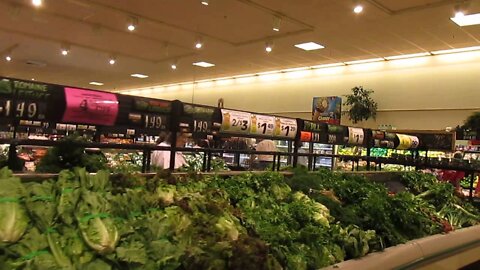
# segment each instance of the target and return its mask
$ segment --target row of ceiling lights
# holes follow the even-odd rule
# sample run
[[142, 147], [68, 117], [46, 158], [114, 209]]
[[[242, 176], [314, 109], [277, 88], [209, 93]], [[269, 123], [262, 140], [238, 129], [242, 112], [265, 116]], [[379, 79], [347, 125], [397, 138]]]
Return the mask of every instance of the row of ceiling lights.
[[[236, 79], [241, 79], [251, 77], [261, 76], [266, 75], [271, 75], [283, 73], [299, 72], [307, 70], [314, 70], [330, 68], [334, 68], [344, 66], [349, 66], [362, 64], [366, 64], [385, 61], [406, 60], [417, 58], [432, 56], [451, 54], [460, 53], [480, 51], [480, 46], [474, 46], [472, 47], [468, 47], [442, 50], [409, 54], [391, 56], [367, 59], [334, 63], [303, 67], [294, 68], [288, 69], [257, 73], [238, 75], [220, 78], [202, 80], [200, 81], [187, 82], [164, 85], [161, 87], [164, 87], [188, 85], [196, 83], [205, 83], [225, 80]], [[149, 88], [145, 90], [152, 89]]]

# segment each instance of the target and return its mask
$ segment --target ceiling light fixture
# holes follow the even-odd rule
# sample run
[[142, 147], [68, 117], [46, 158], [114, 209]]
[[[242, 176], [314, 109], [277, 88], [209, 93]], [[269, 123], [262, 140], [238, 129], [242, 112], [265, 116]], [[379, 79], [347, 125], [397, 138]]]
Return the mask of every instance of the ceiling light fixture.
[[129, 76], [142, 79], [150, 77], [147, 75], [137, 73], [133, 74], [132, 74]]
[[428, 52], [424, 52], [422, 53], [406, 54], [402, 55], [398, 55], [385, 57], [386, 60], [394, 60], [405, 59], [419, 57], [428, 56], [432, 55]]
[[104, 83], [93, 81], [88, 83], [91, 85], [102, 86], [104, 85]]
[[61, 53], [63, 56], [67, 56], [69, 54], [70, 50], [70, 46], [68, 45], [62, 45], [61, 49]]
[[362, 4], [361, 4], [359, 0], [355, 0], [353, 1], [354, 3], [354, 7], [353, 9], [354, 13], [358, 14], [362, 13], [364, 8]]
[[38, 7], [42, 6], [43, 2], [42, 0], [32, 0], [32, 5], [36, 7]]
[[480, 23], [480, 13], [475, 13], [477, 14], [472, 14], [460, 16], [455, 15], [455, 17], [451, 18], [450, 19], [458, 25], [461, 26], [466, 26], [479, 25]]
[[314, 42], [305, 42], [307, 43], [303, 43], [294, 45], [296, 47], [300, 49], [302, 49], [308, 51], [322, 49], [326, 47], [322, 45]]
[[127, 30], [131, 32], [135, 31], [138, 26], [138, 18], [132, 16], [132, 17], [129, 18], [127, 22]]
[[178, 61], [176, 60], [174, 60], [171, 64], [170, 66], [172, 70], [176, 70], [178, 65]]
[[265, 46], [265, 50], [268, 54], [269, 53], [273, 51], [273, 42], [269, 41], [267, 42], [266, 42]]
[[12, 60], [12, 58], [10, 54], [8, 54], [5, 56], [5, 60], [8, 62], [11, 62]]
[[209, 5], [209, 0], [202, 0], [201, 3], [202, 5], [207, 6]]
[[278, 32], [280, 31], [281, 21], [282, 21], [281, 17], [277, 16], [274, 16], [273, 21], [273, 25], [272, 30]]
[[195, 42], [195, 48], [197, 49], [201, 49], [203, 46], [203, 41], [201, 37], [198, 37], [196, 41]]
[[110, 65], [112, 65], [116, 64], [116, 57], [114, 56], [110, 56], [109, 61], [108, 61]]
[[457, 53], [475, 51], [480, 50], [480, 46], [472, 46], [474, 47], [457, 48], [453, 49], [441, 50], [436, 51], [432, 51], [431, 54], [436, 55], [446, 54]]
[[369, 63], [384, 61], [386, 59], [382, 58], [374, 58], [370, 59], [358, 60], [345, 62], [345, 64], [350, 65], [360, 64]]
[[195, 66], [202, 67], [206, 68], [213, 67], [216, 65], [214, 64], [203, 61], [199, 61], [201, 62], [196, 62], [192, 64]]

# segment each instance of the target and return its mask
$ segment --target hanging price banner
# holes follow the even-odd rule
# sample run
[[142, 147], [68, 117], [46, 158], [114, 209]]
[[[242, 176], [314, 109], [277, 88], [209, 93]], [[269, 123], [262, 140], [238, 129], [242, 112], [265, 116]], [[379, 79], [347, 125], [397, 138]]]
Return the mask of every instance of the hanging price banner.
[[103, 92], [80, 89], [66, 87], [65, 90], [66, 108], [61, 122], [66, 122], [88, 124], [102, 125], [109, 126], [114, 125], [117, 116], [119, 103], [115, 94]]
[[193, 120], [193, 132], [198, 133], [207, 133], [211, 132], [211, 128], [212, 124], [211, 121], [203, 120]]
[[251, 113], [230, 110], [222, 109], [222, 120], [221, 131], [228, 133], [240, 133], [245, 134], [250, 132], [251, 126]]
[[273, 136], [275, 127], [275, 117], [271, 116], [252, 114], [251, 115], [251, 128], [250, 133], [253, 134], [264, 135], [269, 136]]
[[411, 138], [410, 136], [401, 134], [396, 134], [398, 139], [399, 139], [399, 146], [398, 144], [397, 149], [404, 150], [409, 149], [412, 143]]
[[348, 127], [348, 144], [357, 145], [362, 145], [364, 141], [364, 131], [362, 128], [358, 128]]
[[297, 123], [295, 119], [281, 118], [277, 117], [275, 120], [275, 128], [274, 135], [277, 136], [292, 138], [295, 138], [297, 131]]
[[412, 136], [411, 135], [397, 134], [397, 138], [399, 139], [399, 144], [397, 147], [397, 149], [402, 150], [413, 149], [418, 147], [419, 143], [418, 137]]
[[304, 124], [304, 129], [305, 131], [318, 132], [322, 132], [324, 129], [325, 124], [319, 123], [315, 123], [310, 121], [306, 121], [305, 119]]
[[166, 129], [167, 119], [168, 118], [164, 115], [145, 114], [143, 120], [143, 128], [150, 129], [158, 129], [162, 130]]

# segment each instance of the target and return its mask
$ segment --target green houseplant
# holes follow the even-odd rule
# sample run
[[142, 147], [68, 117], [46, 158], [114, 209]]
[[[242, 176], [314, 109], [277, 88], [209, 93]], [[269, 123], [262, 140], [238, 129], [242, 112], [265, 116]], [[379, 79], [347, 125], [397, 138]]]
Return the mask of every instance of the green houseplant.
[[477, 133], [476, 134], [477, 139], [479, 139], [480, 135], [480, 112], [475, 112], [469, 116], [466, 120], [462, 128], [465, 131], [468, 133], [473, 132]]
[[351, 89], [352, 94], [346, 95], [346, 100], [344, 103], [344, 105], [349, 107], [349, 110], [345, 112], [348, 116], [351, 121], [355, 124], [362, 121], [365, 121], [371, 118], [375, 119], [378, 105], [371, 96], [375, 91], [368, 89], [364, 89], [363, 86], [357, 86]]

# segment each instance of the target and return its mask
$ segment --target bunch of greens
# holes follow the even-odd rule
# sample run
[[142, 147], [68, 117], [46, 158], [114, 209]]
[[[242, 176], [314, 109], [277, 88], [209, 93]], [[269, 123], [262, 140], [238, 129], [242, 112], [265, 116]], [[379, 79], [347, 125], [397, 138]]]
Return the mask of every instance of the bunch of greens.
[[40, 161], [36, 168], [36, 171], [41, 172], [57, 173], [64, 169], [72, 169], [75, 167], [85, 167], [90, 172], [94, 172], [99, 170], [106, 169], [106, 158], [99, 154], [87, 154], [84, 147], [80, 145], [86, 142], [85, 138], [77, 135], [71, 135], [61, 140], [58, 145], [49, 149], [44, 157]]

